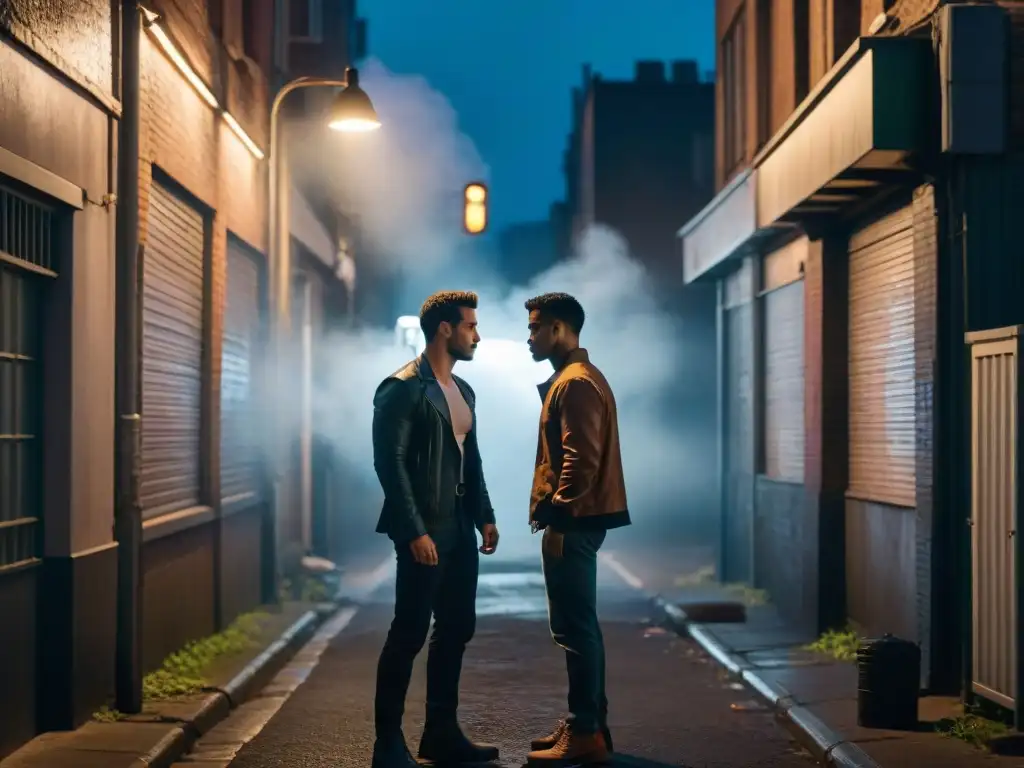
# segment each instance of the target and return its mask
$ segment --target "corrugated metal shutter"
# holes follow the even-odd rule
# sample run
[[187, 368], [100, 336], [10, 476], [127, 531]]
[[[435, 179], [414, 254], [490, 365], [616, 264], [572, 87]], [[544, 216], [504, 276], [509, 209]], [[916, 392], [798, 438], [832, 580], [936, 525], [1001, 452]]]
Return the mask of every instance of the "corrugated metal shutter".
[[754, 451], [753, 410], [753, 364], [751, 323], [754, 306], [748, 304], [727, 310], [728, 353], [726, 381], [727, 385], [727, 461], [725, 566], [727, 579], [734, 581], [749, 581], [751, 576], [753, 509]]
[[909, 206], [862, 229], [851, 237], [849, 261], [849, 418], [850, 438], [849, 493], [858, 499], [908, 507], [915, 507], [915, 407], [914, 276], [912, 210]]
[[725, 368], [725, 417], [726, 463], [723, 555], [725, 578], [730, 581], [750, 581], [752, 577], [752, 561], [754, 502], [754, 460], [755, 436], [753, 419], [754, 377], [753, 333], [753, 273], [749, 263], [726, 281], [725, 300], [727, 309], [724, 314], [726, 355]]
[[968, 335], [972, 361], [971, 430], [972, 461], [971, 518], [972, 557], [972, 687], [975, 692], [1008, 708], [1013, 708], [1018, 696], [1018, 643], [1016, 539], [1018, 497], [1019, 385], [1019, 328], [1009, 328]]
[[764, 423], [765, 473], [770, 478], [795, 482], [804, 482], [804, 282], [800, 280], [767, 293], [764, 297], [765, 401]]
[[203, 216], [167, 188], [154, 181], [151, 189], [148, 228], [143, 268], [142, 456], [141, 499], [146, 517], [200, 505], [201, 431], [201, 404], [205, 235]]
[[259, 500], [260, 496], [260, 448], [257, 424], [255, 381], [261, 357], [259, 353], [262, 328], [260, 289], [260, 268], [257, 258], [236, 242], [229, 240], [227, 256], [227, 278], [221, 374], [221, 496], [223, 501], [234, 503]]

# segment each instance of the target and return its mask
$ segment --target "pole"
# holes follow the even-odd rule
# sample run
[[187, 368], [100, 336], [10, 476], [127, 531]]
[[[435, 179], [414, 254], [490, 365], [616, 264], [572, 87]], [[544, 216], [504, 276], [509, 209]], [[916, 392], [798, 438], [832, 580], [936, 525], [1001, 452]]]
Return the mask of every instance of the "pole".
[[137, 714], [142, 708], [141, 628], [142, 624], [142, 573], [141, 569], [142, 513], [139, 492], [139, 460], [141, 425], [138, 379], [139, 348], [138, 309], [140, 72], [141, 17], [137, 0], [123, 0], [121, 23], [121, 94], [122, 112], [118, 128], [118, 176], [116, 226], [116, 367], [115, 394], [118, 417], [115, 448], [116, 458], [115, 538], [118, 543], [116, 672], [116, 708], [127, 714]]
[[290, 325], [290, 283], [291, 265], [289, 243], [290, 226], [286, 200], [282, 200], [281, 180], [286, 166], [280, 155], [285, 152], [280, 146], [279, 123], [281, 107], [285, 98], [295, 90], [312, 87], [347, 87], [347, 80], [301, 77], [284, 84], [275, 95], [270, 112], [270, 132], [267, 223], [268, 273], [268, 304], [272, 320], [270, 325], [266, 391], [267, 423], [272, 425], [266, 452], [266, 471], [271, 500], [266, 506], [263, 541], [263, 602], [273, 603], [279, 600], [280, 566], [279, 525], [281, 512], [285, 505], [284, 490], [287, 436], [282, 407], [274, 396], [287, 386], [287, 372], [281, 356], [287, 347], [287, 335]]

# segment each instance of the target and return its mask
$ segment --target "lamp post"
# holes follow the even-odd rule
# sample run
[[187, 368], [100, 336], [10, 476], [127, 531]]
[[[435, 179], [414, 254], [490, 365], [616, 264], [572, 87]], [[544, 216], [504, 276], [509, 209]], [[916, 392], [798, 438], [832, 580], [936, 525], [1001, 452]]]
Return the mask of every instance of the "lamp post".
[[284, 84], [275, 95], [270, 112], [270, 134], [268, 186], [268, 225], [269, 307], [272, 315], [269, 357], [271, 365], [269, 400], [272, 435], [268, 449], [270, 460], [269, 475], [273, 500], [267, 505], [266, 536], [263, 550], [264, 566], [264, 598], [271, 602], [278, 601], [279, 549], [278, 517], [284, 506], [283, 491], [287, 453], [288, 434], [279, 399], [288, 383], [282, 358], [290, 325], [290, 294], [291, 282], [290, 233], [287, 195], [290, 191], [286, 173], [286, 146], [281, 146], [279, 126], [280, 109], [286, 97], [296, 90], [317, 87], [342, 88], [331, 108], [327, 127], [345, 133], [366, 133], [380, 128], [381, 124], [371, 101], [359, 85], [358, 70], [347, 67], [344, 80], [309, 77], [301, 77]]

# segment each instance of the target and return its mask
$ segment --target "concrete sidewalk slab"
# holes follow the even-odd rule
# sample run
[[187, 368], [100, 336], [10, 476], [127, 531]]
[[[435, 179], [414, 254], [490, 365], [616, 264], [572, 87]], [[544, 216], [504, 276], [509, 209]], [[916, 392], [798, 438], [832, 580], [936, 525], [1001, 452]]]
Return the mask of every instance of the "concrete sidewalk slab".
[[255, 653], [234, 655], [216, 662], [206, 673], [210, 688], [196, 695], [170, 700], [147, 702], [142, 713], [112, 722], [90, 722], [73, 731], [44, 733], [1, 761], [0, 768], [167, 768], [186, 755], [199, 740], [210, 733], [234, 711], [258, 694], [331, 618], [346, 610], [342, 605], [371, 591], [390, 574], [391, 563], [378, 562], [377, 566], [348, 572], [343, 578], [339, 594], [333, 602], [319, 604], [289, 602], [270, 608], [263, 622], [262, 643]]
[[999, 757], [938, 733], [933, 725], [959, 713], [959, 701], [951, 697], [924, 697], [920, 702], [921, 729], [911, 732], [861, 728], [857, 723], [857, 670], [853, 663], [835, 661], [804, 649], [813, 638], [786, 626], [768, 605], [749, 610], [747, 624], [703, 624], [691, 621], [677, 604], [690, 598], [689, 590], [676, 599], [652, 598], [652, 602], [661, 619], [679, 633], [695, 640], [727, 670], [741, 680], [769, 705], [824, 765], [858, 768], [984, 768], [1024, 765], [1019, 757]]
[[165, 768], [184, 755], [199, 738], [228, 716], [232, 708], [243, 702], [271, 678], [336, 608], [332, 605], [318, 610], [307, 605], [290, 604], [282, 607], [275, 623], [284, 625], [254, 657], [231, 660], [212, 676], [213, 686], [205, 692], [180, 699], [147, 703], [142, 713], [114, 722], [90, 722], [73, 731], [42, 734], [0, 762], [1, 768]]

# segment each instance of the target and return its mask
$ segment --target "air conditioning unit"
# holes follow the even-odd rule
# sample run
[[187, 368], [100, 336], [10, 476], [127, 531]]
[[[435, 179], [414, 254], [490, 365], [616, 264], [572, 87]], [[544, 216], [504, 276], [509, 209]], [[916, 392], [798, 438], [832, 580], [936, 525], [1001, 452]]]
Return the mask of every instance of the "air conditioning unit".
[[1005, 9], [994, 3], [957, 3], [941, 6], [938, 19], [937, 42], [941, 87], [942, 151], [957, 154], [985, 155], [1004, 153], [1007, 141], [1009, 78], [1008, 69], [1009, 35], [1008, 17]]

